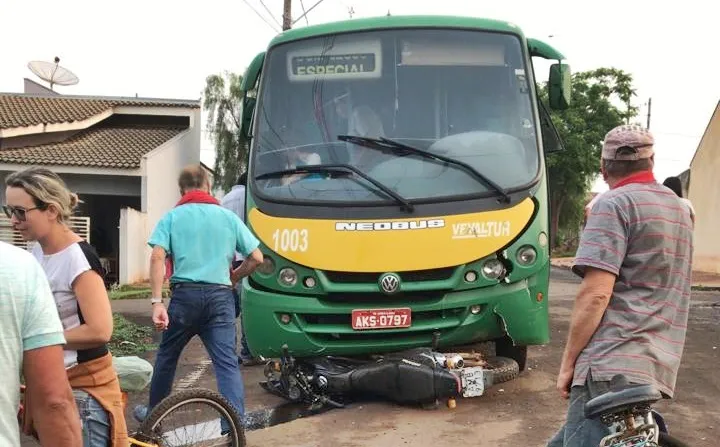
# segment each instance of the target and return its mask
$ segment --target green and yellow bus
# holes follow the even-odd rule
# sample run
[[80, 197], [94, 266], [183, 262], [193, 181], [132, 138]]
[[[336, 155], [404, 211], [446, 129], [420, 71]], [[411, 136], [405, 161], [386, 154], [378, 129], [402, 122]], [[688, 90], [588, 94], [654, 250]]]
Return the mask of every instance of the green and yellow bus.
[[570, 101], [570, 71], [562, 55], [548, 44], [525, 37], [519, 27], [507, 22], [467, 17], [387, 16], [328, 23], [280, 33], [250, 64], [243, 79], [244, 98], [242, 131], [249, 140], [246, 224], [259, 238], [266, 262], [243, 283], [243, 319], [251, 352], [268, 357], [278, 355], [284, 343], [295, 356], [354, 355], [392, 351], [438, 343], [439, 348], [494, 341], [498, 355], [513, 357], [524, 367], [528, 345], [548, 343], [549, 223], [545, 154], [562, 147], [538, 93], [532, 57], [551, 60], [548, 88], [549, 107], [563, 109]]

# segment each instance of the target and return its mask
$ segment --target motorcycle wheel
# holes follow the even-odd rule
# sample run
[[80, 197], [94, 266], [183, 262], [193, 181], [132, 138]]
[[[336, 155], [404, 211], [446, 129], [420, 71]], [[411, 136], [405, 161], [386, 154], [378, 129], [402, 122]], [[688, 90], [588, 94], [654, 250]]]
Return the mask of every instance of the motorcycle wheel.
[[487, 360], [488, 365], [493, 377], [493, 384], [498, 384], [510, 381], [518, 377], [520, 373], [520, 368], [517, 362], [513, 359], [500, 356], [494, 356]]

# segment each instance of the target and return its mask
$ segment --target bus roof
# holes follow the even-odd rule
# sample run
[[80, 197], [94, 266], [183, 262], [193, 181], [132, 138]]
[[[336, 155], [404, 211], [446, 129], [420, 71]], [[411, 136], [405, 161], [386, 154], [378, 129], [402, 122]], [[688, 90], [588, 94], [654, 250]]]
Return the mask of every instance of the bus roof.
[[524, 37], [520, 28], [516, 25], [509, 22], [483, 18], [454, 16], [411, 15], [413, 16], [384, 16], [337, 21], [288, 30], [278, 35], [270, 42], [269, 47], [292, 41], [330, 34], [377, 29], [403, 27], [413, 27], [426, 28], [431, 27], [476, 29], [512, 33]]

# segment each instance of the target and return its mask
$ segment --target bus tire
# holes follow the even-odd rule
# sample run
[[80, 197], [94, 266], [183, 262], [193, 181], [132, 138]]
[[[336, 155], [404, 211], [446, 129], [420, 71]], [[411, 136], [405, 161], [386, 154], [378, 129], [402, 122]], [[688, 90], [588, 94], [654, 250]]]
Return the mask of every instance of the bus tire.
[[527, 361], [527, 346], [514, 346], [512, 339], [508, 336], [495, 340], [495, 352], [497, 356], [500, 356], [510, 358], [516, 361], [519, 367], [519, 371], [521, 372], [525, 370]]

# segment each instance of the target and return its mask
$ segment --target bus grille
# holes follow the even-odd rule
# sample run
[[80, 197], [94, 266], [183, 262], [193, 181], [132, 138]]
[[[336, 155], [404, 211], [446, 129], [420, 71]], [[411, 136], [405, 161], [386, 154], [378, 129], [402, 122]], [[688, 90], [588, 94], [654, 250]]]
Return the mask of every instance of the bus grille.
[[[420, 270], [400, 272], [398, 274], [403, 282], [413, 282], [436, 281], [446, 280], [452, 277], [456, 267], [434, 269]], [[382, 272], [351, 272], [325, 271], [324, 273], [330, 282], [337, 283], [377, 283]]]

